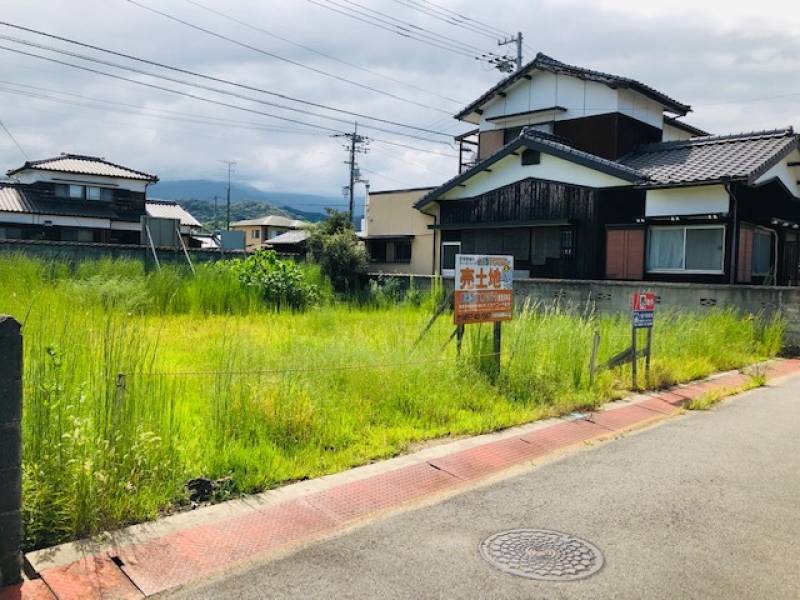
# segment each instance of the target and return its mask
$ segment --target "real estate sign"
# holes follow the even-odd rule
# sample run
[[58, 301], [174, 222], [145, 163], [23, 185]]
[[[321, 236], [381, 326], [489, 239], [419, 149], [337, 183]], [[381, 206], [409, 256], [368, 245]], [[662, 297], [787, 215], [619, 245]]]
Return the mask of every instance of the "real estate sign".
[[454, 318], [457, 325], [486, 322], [497, 322], [511, 320], [513, 316], [513, 256], [489, 255], [477, 255], [457, 254], [455, 264]]
[[638, 292], [633, 294], [632, 303], [632, 313], [633, 327], [636, 329], [649, 328], [653, 327], [656, 302], [656, 296], [654, 292]]

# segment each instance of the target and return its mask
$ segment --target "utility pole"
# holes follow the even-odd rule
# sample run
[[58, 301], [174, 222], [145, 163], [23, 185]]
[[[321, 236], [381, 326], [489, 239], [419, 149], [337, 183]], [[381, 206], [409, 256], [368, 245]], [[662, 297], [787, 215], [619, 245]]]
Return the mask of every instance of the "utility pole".
[[344, 138], [348, 141], [343, 147], [348, 151], [348, 159], [344, 163], [348, 165], [349, 171], [349, 184], [343, 188], [344, 195], [348, 198], [349, 216], [351, 223], [354, 219], [355, 201], [355, 185], [359, 183], [364, 183], [367, 181], [362, 179], [357, 161], [357, 154], [365, 154], [368, 152], [369, 140], [367, 137], [358, 134], [357, 123], [354, 123], [354, 133], [336, 134], [331, 137], [339, 137]]
[[498, 41], [498, 46], [503, 46], [511, 44], [516, 44], [517, 50], [516, 57], [513, 63], [510, 59], [499, 63], [495, 67], [501, 71], [506, 72], [518, 71], [522, 68], [523, 58], [523, 36], [522, 32], [518, 32], [516, 36], [515, 36]]
[[218, 197], [215, 193], [213, 200], [214, 200], [214, 214], [213, 227], [214, 231], [218, 230], [219, 229], [218, 218]]
[[227, 167], [227, 190], [226, 194], [227, 198], [226, 230], [226, 231], [230, 230], [231, 216], [231, 175], [233, 168], [237, 163], [234, 161], [222, 160], [218, 161], [228, 166]]

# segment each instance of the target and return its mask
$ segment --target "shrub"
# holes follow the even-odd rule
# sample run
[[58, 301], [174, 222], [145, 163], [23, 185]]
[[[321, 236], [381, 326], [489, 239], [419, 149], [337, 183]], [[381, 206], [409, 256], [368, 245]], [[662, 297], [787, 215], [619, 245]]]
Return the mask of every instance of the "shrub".
[[357, 290], [362, 276], [366, 273], [368, 264], [368, 256], [363, 244], [359, 241], [352, 224], [347, 213], [328, 210], [328, 219], [316, 225], [312, 230], [308, 241], [309, 251], [312, 259], [320, 265], [323, 273], [330, 279], [335, 291], [340, 292], [349, 292]]
[[279, 310], [285, 308], [301, 310], [315, 303], [320, 296], [316, 286], [306, 281], [303, 271], [295, 262], [288, 260], [281, 260], [273, 250], [261, 250], [245, 259], [235, 260], [222, 268], [230, 268], [239, 278], [244, 285], [259, 289], [265, 302]]

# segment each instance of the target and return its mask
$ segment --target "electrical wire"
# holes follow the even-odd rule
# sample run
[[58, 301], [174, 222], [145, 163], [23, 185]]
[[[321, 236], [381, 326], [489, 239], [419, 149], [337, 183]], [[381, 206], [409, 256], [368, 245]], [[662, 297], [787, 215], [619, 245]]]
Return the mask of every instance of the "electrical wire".
[[397, 28], [380, 24], [366, 18], [358, 16], [344, 10], [335, 8], [334, 6], [328, 5], [316, 0], [306, 0], [309, 2], [325, 9], [348, 17], [367, 24], [403, 37], [416, 41], [441, 49], [446, 50], [470, 59], [480, 60], [478, 56], [446, 46], [444, 46], [399, 30]]
[[2, 121], [0, 119], [0, 128], [2, 128], [7, 135], [12, 141], [20, 152], [25, 158], [26, 160], [30, 160], [28, 155], [15, 137]]
[[165, 18], [224, 41], [247, 49], [269, 57], [324, 76], [348, 84], [410, 104], [430, 110], [435, 110], [446, 113], [447, 111], [403, 97], [393, 93], [340, 76], [331, 73], [279, 55], [221, 34], [141, 3], [135, 0], [124, 0], [127, 2], [142, 9], [161, 16]]
[[410, 0], [391, 0], [400, 5], [449, 24], [462, 29], [488, 38], [497, 41], [498, 34], [489, 33], [484, 29], [473, 26], [465, 21], [460, 20], [456, 17], [437, 12], [429, 7], [421, 6], [414, 3]]
[[[290, 101], [343, 114], [425, 132], [433, 134], [449, 136], [448, 134], [395, 121], [380, 118], [298, 98], [269, 90], [213, 76], [120, 52], [34, 29], [0, 21], [0, 26], [5, 26], [74, 45], [101, 52], [129, 60], [215, 82], [268, 95]], [[95, 62], [101, 62], [100, 59], [72, 53], [52, 47], [0, 34], [0, 38], [29, 46], [33, 46]], [[101, 63], [125, 69], [133, 71], [133, 68], [110, 63]], [[163, 78], [163, 76], [153, 75], [143, 71], [135, 71], [140, 73]], [[439, 111], [449, 115], [449, 111]], [[287, 108], [291, 110], [299, 110], [294, 108]]]
[[[39, 93], [35, 94], [31, 92], [26, 93], [20, 90], [4, 89], [0, 87], [4, 92], [70, 105], [101, 110], [108, 110], [135, 115], [144, 112], [145, 116], [150, 116], [170, 121], [183, 122], [221, 126], [233, 126], [241, 129], [312, 136], [330, 137], [330, 133], [320, 133], [313, 124], [303, 124], [311, 130], [295, 130], [268, 126], [250, 122], [246, 122], [228, 119], [161, 109], [144, 109], [139, 105], [124, 103], [107, 99], [93, 98], [63, 91], [0, 80], [0, 83], [16, 86], [30, 88], [39, 92], [55, 93], [82, 99], [95, 104], [88, 104], [62, 98], [58, 98]], [[405, 148], [418, 152], [453, 158], [456, 156], [384, 139], [369, 137], [370, 141], [382, 144]], [[164, 115], [150, 115], [145, 111], [167, 113]], [[325, 129], [340, 134], [344, 131], [332, 130]]]
[[[59, 64], [81, 70], [175, 94], [181, 95], [201, 101], [231, 108], [303, 125], [309, 125], [309, 123], [284, 116], [243, 107], [201, 96], [192, 93], [124, 77], [123, 76], [33, 53], [0, 45], [0, 49]], [[197, 84], [185, 82], [164, 76], [152, 74], [128, 67], [120, 66], [97, 59], [88, 59], [102, 64], [114, 66], [154, 77], [171, 81], [186, 85], [229, 95], [250, 101], [285, 108], [279, 105], [255, 99], [230, 92], [221, 91]], [[401, 132], [387, 129], [364, 123], [364, 128], [427, 142], [445, 145], [449, 147], [450, 143]], [[298, 109], [289, 109], [309, 115], [350, 125], [349, 121]], [[314, 124], [315, 127], [337, 133], [341, 131], [318, 124]], [[64, 51], [60, 52], [74, 56], [75, 54]], [[450, 138], [449, 134], [441, 134]]]
[[336, 62], [381, 78], [456, 104], [464, 105], [466, 102], [442, 95], [423, 87], [400, 80], [377, 71], [337, 57], [303, 44], [237, 18], [194, 0], [183, 0], [196, 7], [252, 30]]
[[496, 28], [488, 24], [478, 20], [473, 19], [467, 16], [447, 8], [428, 0], [416, 0], [421, 4], [425, 4], [433, 9], [446, 14], [449, 14], [456, 18], [473, 23], [490, 31], [493, 31], [497, 34], [504, 36], [510, 36], [510, 33], [501, 29]]

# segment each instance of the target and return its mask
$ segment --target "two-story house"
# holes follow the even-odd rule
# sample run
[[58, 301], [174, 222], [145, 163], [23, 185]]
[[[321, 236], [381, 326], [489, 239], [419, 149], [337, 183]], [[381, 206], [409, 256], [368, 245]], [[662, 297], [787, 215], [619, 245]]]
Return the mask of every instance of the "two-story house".
[[125, 244], [141, 244], [143, 216], [180, 221], [181, 234], [187, 239], [201, 224], [175, 202], [147, 201], [147, 187], [159, 180], [155, 176], [110, 162], [98, 157], [70, 154], [63, 154], [54, 158], [27, 162], [19, 168], [8, 171], [9, 182], [0, 184], [0, 239], [31, 240]]
[[[420, 198], [414, 207], [435, 221], [427, 227], [435, 234], [434, 272], [451, 275], [456, 253], [513, 254], [518, 276], [588, 279], [610, 279], [734, 283], [771, 282], [796, 285], [800, 276], [800, 157], [797, 134], [790, 128], [740, 134], [713, 136], [681, 121], [691, 107], [636, 80], [573, 66], [538, 53], [534, 60], [504, 79], [458, 113], [455, 117], [476, 127], [458, 138], [464, 145], [458, 175]], [[464, 159], [477, 149], [475, 160]]]

